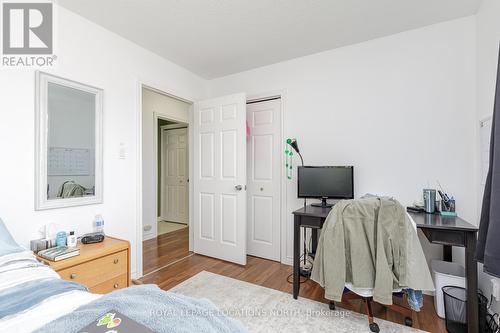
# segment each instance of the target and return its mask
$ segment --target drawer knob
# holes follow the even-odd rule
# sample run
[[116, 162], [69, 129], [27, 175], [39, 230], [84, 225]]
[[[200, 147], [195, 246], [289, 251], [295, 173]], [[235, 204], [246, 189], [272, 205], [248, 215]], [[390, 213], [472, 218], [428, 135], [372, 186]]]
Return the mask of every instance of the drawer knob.
[[113, 287], [115, 288], [113, 289], [117, 289], [119, 286], [117, 282], [116, 285], [115, 283]]
[[74, 273], [73, 272], [70, 276], [71, 279], [76, 279], [77, 275]]
[[113, 263], [114, 261], [114, 264], [118, 264], [119, 260], [120, 259], [114, 259]]

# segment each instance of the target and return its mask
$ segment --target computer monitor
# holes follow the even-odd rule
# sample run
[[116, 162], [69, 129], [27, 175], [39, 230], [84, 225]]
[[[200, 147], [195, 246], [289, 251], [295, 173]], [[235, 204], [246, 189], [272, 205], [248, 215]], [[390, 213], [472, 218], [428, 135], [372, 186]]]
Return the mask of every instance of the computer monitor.
[[354, 198], [353, 170], [353, 166], [304, 166], [298, 168], [298, 198], [318, 198], [322, 200], [321, 203], [313, 203], [312, 206], [331, 207], [332, 205], [327, 203], [327, 199], [350, 199]]

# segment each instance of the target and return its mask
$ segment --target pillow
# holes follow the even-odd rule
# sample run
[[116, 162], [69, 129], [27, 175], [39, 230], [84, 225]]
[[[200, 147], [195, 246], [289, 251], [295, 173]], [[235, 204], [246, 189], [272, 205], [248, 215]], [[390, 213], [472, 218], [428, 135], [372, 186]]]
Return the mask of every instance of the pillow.
[[2, 220], [0, 219], [0, 256], [2, 256], [13, 253], [24, 251], [24, 249], [16, 243], [12, 236], [9, 232]]

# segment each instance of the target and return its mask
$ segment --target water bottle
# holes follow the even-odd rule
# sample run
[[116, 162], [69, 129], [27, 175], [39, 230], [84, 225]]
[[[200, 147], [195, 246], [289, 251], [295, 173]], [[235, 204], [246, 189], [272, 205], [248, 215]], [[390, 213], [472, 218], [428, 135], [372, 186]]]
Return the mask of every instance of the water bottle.
[[101, 215], [99, 214], [97, 215], [96, 216], [94, 222], [94, 227], [93, 225], [94, 232], [104, 232], [104, 221]]
[[436, 191], [433, 189], [424, 189], [423, 192], [424, 209], [426, 213], [434, 213], [435, 211]]

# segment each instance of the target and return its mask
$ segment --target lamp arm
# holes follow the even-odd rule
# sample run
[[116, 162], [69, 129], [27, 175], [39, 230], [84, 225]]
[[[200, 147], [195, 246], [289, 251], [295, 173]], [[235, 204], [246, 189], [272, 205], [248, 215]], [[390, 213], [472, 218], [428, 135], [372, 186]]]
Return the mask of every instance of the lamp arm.
[[[301, 166], [304, 167], [304, 163], [303, 158], [300, 152], [298, 151], [296, 151], [299, 156], [301, 160]], [[306, 207], [307, 203], [306, 198], [304, 198], [304, 207]]]
[[301, 165], [304, 166], [304, 163], [303, 158], [300, 152], [297, 151], [297, 153], [299, 156], [301, 160]]

